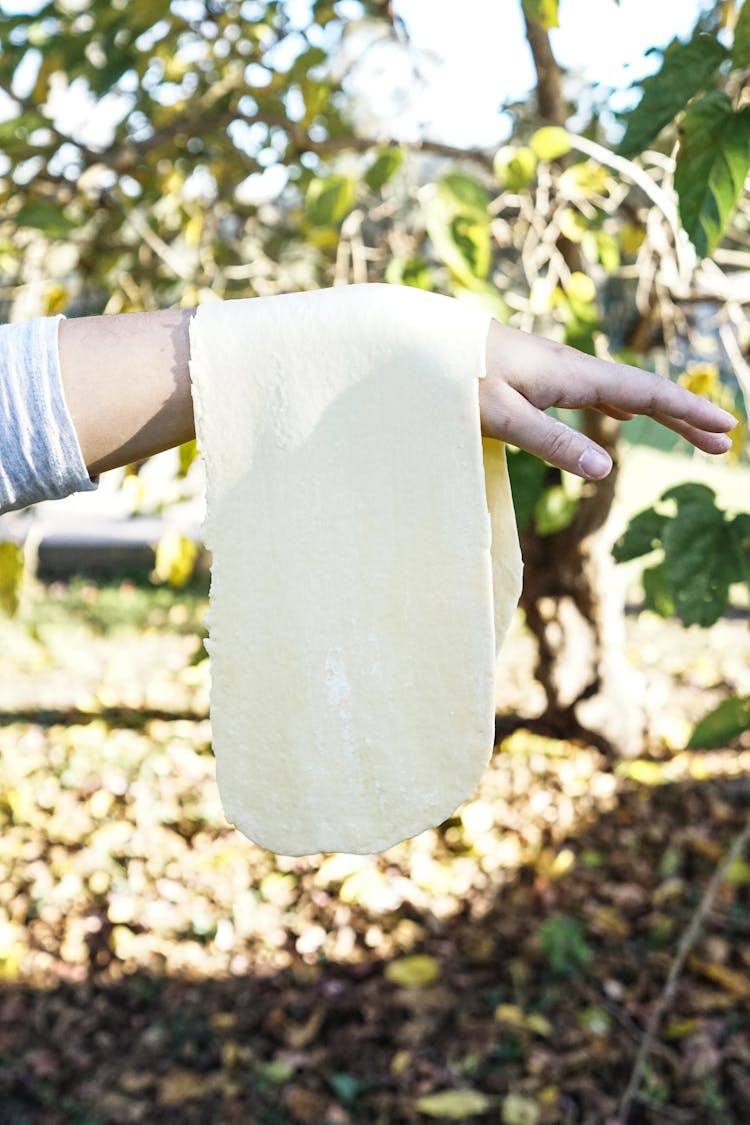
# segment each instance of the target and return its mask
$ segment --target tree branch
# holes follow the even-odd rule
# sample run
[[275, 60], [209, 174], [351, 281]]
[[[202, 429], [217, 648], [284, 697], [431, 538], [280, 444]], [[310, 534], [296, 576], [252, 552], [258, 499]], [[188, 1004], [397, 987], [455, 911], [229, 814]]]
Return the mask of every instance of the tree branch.
[[674, 996], [679, 976], [694, 945], [728, 867], [739, 858], [750, 841], [750, 816], [744, 827], [735, 838], [713, 875], [684, 935], [681, 940], [662, 992], [654, 1007], [638, 1052], [628, 1084], [620, 1103], [618, 1118], [619, 1125], [627, 1125], [628, 1119], [633, 1102], [638, 1099], [644, 1069], [663, 1017]]

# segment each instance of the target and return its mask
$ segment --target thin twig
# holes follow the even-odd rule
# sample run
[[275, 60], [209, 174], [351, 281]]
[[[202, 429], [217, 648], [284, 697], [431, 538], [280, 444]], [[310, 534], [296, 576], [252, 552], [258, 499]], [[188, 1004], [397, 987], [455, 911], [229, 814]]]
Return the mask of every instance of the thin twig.
[[652, 1011], [644, 1037], [639, 1048], [628, 1084], [620, 1103], [618, 1118], [620, 1125], [626, 1125], [633, 1102], [638, 1099], [644, 1069], [663, 1017], [675, 994], [678, 979], [712, 905], [727, 869], [742, 853], [750, 840], [750, 815], [743, 830], [737, 835], [714, 873], [680, 942], [663, 989]]
[[725, 320], [721, 325], [719, 331], [720, 338], [732, 366], [745, 402], [746, 409], [750, 412], [750, 366], [744, 356], [732, 326]]
[[600, 163], [611, 168], [635, 183], [651, 200], [665, 217], [672, 232], [676, 251], [679, 259], [679, 272], [682, 280], [686, 280], [690, 275], [694, 266], [694, 255], [687, 249], [681, 230], [675, 202], [644, 170], [632, 161], [619, 156], [603, 146], [585, 137], [571, 135], [570, 140], [573, 148], [595, 159]]
[[149, 225], [147, 221], [138, 210], [134, 209], [127, 214], [127, 220], [135, 232], [150, 248], [175, 276], [185, 281], [192, 280], [191, 271], [184, 265], [179, 256]]

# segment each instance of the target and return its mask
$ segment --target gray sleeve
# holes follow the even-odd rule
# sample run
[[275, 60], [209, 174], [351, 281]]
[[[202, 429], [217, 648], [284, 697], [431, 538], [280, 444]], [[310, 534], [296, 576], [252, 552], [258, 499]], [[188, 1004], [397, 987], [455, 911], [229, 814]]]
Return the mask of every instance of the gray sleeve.
[[75, 492], [96, 489], [98, 481], [90, 478], [84, 463], [77, 435], [65, 401], [58, 354], [58, 317], [34, 319], [25, 323], [0, 326], [0, 514], [44, 500], [61, 498]]

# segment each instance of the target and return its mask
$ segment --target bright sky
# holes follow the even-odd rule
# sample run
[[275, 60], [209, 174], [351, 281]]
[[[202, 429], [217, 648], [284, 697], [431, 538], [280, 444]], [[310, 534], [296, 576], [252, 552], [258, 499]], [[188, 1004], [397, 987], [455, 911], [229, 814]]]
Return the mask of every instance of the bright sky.
[[[463, 147], [474, 145], [489, 147], [505, 141], [509, 127], [498, 111], [502, 103], [527, 97], [535, 79], [523, 32], [519, 0], [407, 0], [394, 0], [394, 7], [405, 22], [414, 46], [435, 56], [423, 67], [425, 81], [415, 92], [410, 65], [391, 50], [376, 48], [366, 53], [356, 84], [373, 126], [388, 121], [387, 133], [407, 140], [422, 136]], [[560, 0], [561, 27], [550, 32], [553, 49], [561, 65], [579, 72], [585, 88], [595, 83], [618, 91], [605, 104], [621, 109], [635, 100], [632, 93], [624, 93], [633, 80], [657, 68], [658, 59], [644, 57], [650, 47], [666, 45], [673, 36], [687, 36], [708, 0], [619, 0]], [[106, 104], [95, 108], [73, 90], [64, 104], [57, 102], [59, 126], [94, 142], [111, 128], [112, 111]], [[42, 0], [0, 0], [0, 14], [39, 9]], [[288, 0], [290, 14], [307, 6], [308, 0]], [[0, 104], [0, 118], [7, 115], [8, 108]], [[613, 126], [613, 119], [604, 116], [605, 125]]]
[[[443, 6], [452, 14], [447, 18], [438, 18], [443, 5], [435, 0], [395, 0], [395, 10], [402, 16], [416, 45], [435, 51], [445, 61], [431, 73], [431, 81], [414, 106], [399, 122], [406, 138], [423, 121], [425, 135], [450, 144], [490, 146], [505, 138], [506, 128], [496, 113], [501, 103], [525, 97], [535, 82], [531, 60], [524, 38], [519, 0], [463, 0]], [[657, 69], [658, 59], [643, 57], [650, 47], [666, 45], [674, 36], [688, 36], [700, 11], [706, 8], [705, 0], [620, 0], [619, 7], [614, 0], [560, 0], [560, 28], [550, 31], [552, 49], [562, 66], [579, 70], [586, 83], [599, 83], [623, 91], [637, 78]], [[613, 108], [623, 108], [633, 102], [632, 94], [612, 101]]]

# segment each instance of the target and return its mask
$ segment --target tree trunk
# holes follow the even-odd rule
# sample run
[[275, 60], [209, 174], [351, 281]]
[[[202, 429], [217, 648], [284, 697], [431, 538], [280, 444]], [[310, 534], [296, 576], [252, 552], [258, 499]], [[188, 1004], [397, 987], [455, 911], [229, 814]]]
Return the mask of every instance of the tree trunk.
[[[525, 561], [524, 588], [521, 601], [527, 624], [537, 642], [537, 678], [545, 690], [547, 707], [542, 725], [553, 734], [588, 739], [610, 755], [637, 753], [643, 740], [644, 718], [639, 678], [626, 659], [624, 600], [624, 581], [610, 554], [615, 533], [611, 516], [617, 476], [617, 423], [596, 411], [584, 410], [583, 429], [612, 455], [614, 468], [606, 480], [586, 483], [574, 521], [561, 532], [543, 537], [528, 529], [521, 537]], [[568, 114], [562, 88], [561, 71], [554, 57], [546, 30], [526, 19], [526, 32], [537, 75], [537, 99], [540, 116], [546, 124], [564, 125]], [[557, 245], [571, 271], [581, 271], [583, 264], [578, 245], [562, 239]]]

